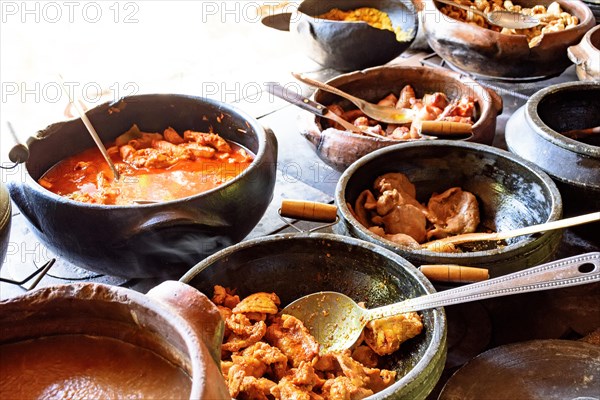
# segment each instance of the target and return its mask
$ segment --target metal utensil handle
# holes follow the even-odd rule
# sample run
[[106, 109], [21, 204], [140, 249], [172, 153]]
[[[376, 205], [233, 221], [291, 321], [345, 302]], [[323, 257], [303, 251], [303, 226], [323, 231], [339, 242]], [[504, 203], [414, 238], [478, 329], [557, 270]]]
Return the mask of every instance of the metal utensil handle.
[[364, 101], [341, 90], [335, 87], [319, 81], [314, 80], [308, 77], [301, 74], [295, 73], [291, 73], [294, 77], [302, 82], [307, 84], [337, 95], [347, 99], [353, 103], [360, 108], [364, 106]]
[[324, 116], [328, 111], [326, 107], [305, 97], [274, 82], [267, 82], [266, 85], [268, 92], [301, 108], [321, 116]]
[[376, 319], [412, 311], [417, 311], [490, 298], [528, 292], [547, 290], [596, 282], [600, 281], [600, 252], [593, 252], [551, 262], [535, 267], [493, 279], [411, 299], [398, 303], [369, 310], [367, 320]]

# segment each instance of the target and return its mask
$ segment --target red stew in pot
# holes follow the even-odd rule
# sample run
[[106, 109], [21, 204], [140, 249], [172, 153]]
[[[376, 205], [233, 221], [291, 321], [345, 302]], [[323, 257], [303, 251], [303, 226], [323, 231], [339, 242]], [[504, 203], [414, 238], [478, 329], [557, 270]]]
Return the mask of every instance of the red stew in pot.
[[205, 133], [188, 130], [181, 135], [172, 128], [165, 129], [163, 133], [151, 133], [141, 132], [135, 124], [129, 131], [120, 136], [116, 140], [107, 150], [120, 175], [120, 180], [115, 180], [108, 165], [97, 148], [88, 149], [78, 154], [62, 160], [49, 170], [39, 179], [39, 183], [45, 188], [57, 194], [81, 202], [112, 205], [126, 205], [175, 200], [195, 195], [214, 188], [236, 177], [251, 164], [253, 157], [247, 150], [238, 145], [227, 141], [215, 133]]

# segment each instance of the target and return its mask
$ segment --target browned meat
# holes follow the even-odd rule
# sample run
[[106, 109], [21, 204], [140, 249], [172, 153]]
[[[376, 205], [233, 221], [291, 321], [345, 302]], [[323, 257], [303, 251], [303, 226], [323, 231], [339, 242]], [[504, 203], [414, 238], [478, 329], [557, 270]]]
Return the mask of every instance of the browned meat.
[[345, 376], [338, 376], [325, 382], [322, 389], [322, 395], [325, 400], [359, 400], [372, 395], [373, 391], [356, 385], [351, 379]]
[[266, 378], [256, 378], [253, 376], [247, 376], [243, 378], [243, 380], [240, 389], [240, 393], [237, 399], [244, 400], [269, 400], [271, 393], [271, 389], [275, 387], [276, 383]]
[[311, 396], [308, 391], [295, 385], [291, 382], [285, 378], [280, 381], [278, 385], [271, 389], [271, 393], [276, 399], [285, 400], [311, 400]]
[[370, 218], [371, 216], [369, 210], [376, 208], [376, 200], [370, 190], [364, 190], [358, 197], [355, 202], [354, 209], [354, 213], [356, 218], [363, 226], [368, 227], [371, 225]]
[[372, 218], [372, 222], [378, 225], [383, 225], [386, 233], [389, 234], [405, 234], [410, 236], [418, 242], [423, 242], [426, 238], [426, 218], [417, 207], [409, 204], [395, 206], [391, 212], [384, 216], [379, 216]]
[[464, 191], [458, 187], [454, 187], [440, 194], [436, 194], [431, 197], [428, 204], [429, 214], [430, 221], [434, 224], [434, 228], [427, 233], [428, 238], [441, 238], [456, 234], [471, 233], [475, 231], [480, 221], [479, 208], [476, 198], [472, 193]]
[[214, 293], [212, 299], [213, 303], [217, 305], [222, 305], [228, 308], [233, 309], [240, 301], [239, 296], [234, 294], [234, 291], [232, 291], [219, 285], [214, 285]]
[[272, 293], [259, 292], [249, 295], [233, 308], [232, 313], [254, 313], [277, 314], [278, 310], [278, 306], [281, 303], [279, 298], [276, 294]]
[[252, 357], [245, 357], [233, 355], [232, 358], [233, 364], [229, 367], [227, 377], [227, 382], [230, 394], [232, 398], [236, 398], [242, 389], [243, 382], [245, 377], [251, 376], [259, 378], [266, 372], [267, 368], [265, 364], [258, 360]]
[[421, 318], [416, 312], [411, 312], [386, 318], [370, 321], [367, 324], [364, 330], [365, 337], [365, 341], [370, 348], [376, 353], [380, 355], [388, 355], [398, 350], [403, 342], [419, 334], [423, 328]]
[[258, 342], [243, 350], [242, 355], [245, 357], [252, 357], [271, 367], [274, 376], [280, 379], [286, 374], [288, 358], [277, 348], [263, 342]]
[[375, 368], [378, 365], [379, 359], [378, 355], [368, 346], [362, 345], [355, 348], [352, 352], [352, 358], [367, 367]]
[[414, 206], [420, 210], [424, 215], [427, 215], [428, 211], [425, 207], [418, 202], [414, 197], [409, 195], [407, 192], [399, 191], [396, 188], [391, 190], [387, 190], [382, 193], [377, 200], [377, 214], [383, 216], [387, 214], [392, 211], [395, 206], [400, 205], [409, 204]]
[[379, 101], [378, 102], [377, 104], [381, 106], [391, 107], [395, 107], [398, 102], [398, 98], [392, 93], [389, 94], [389, 95]]
[[416, 95], [413, 88], [409, 85], [407, 85], [401, 90], [398, 102], [396, 104], [396, 108], [409, 108], [412, 106], [412, 102], [416, 99]]
[[262, 339], [266, 332], [267, 328], [264, 321], [259, 321], [254, 324], [252, 324], [248, 318], [242, 314], [233, 314], [225, 320], [226, 327], [232, 331], [232, 334], [227, 337], [226, 341], [222, 344], [222, 349], [226, 351], [234, 352], [238, 351], [255, 343]]
[[213, 158], [217, 151], [213, 148], [208, 146], [200, 145], [194, 142], [190, 142], [183, 145], [186, 149], [190, 151], [195, 158]]
[[184, 139], [191, 141], [194, 141], [200, 145], [205, 146], [209, 146], [214, 148], [220, 152], [231, 152], [232, 150], [228, 143], [222, 138], [219, 135], [211, 133], [205, 133], [188, 130], [184, 132]]
[[287, 357], [294, 367], [298, 367], [302, 361], [310, 362], [318, 354], [319, 346], [306, 327], [297, 318], [284, 314], [278, 318], [267, 328], [266, 339], [268, 343], [280, 349]]
[[415, 186], [411, 183], [407, 176], [401, 173], [387, 173], [377, 178], [374, 183], [374, 187], [380, 194], [388, 190], [396, 189], [397, 191], [407, 193], [411, 197], [416, 198], [416, 190]]
[[177, 145], [184, 143], [184, 139], [171, 127], [168, 127], [168, 128], [164, 130], [163, 135], [165, 139], [166, 140], [171, 143]]
[[381, 370], [374, 368], [369, 368], [365, 366], [345, 353], [335, 353], [336, 357], [344, 375], [351, 380], [352, 384], [358, 387], [367, 389], [372, 393], [380, 391], [393, 384], [395, 377], [395, 371]]

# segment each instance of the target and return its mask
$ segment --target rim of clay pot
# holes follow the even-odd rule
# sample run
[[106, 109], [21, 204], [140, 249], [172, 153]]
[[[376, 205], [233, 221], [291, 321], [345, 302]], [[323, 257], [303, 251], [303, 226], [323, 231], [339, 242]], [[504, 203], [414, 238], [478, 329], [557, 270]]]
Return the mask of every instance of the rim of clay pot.
[[[491, 113], [501, 114], [502, 110], [494, 110], [494, 100], [491, 93], [486, 88], [476, 81], [468, 76], [454, 71], [424, 66], [387, 65], [385, 66], [377, 66], [338, 75], [326, 82], [328, 84], [339, 88], [341, 80], [343, 85], [366, 79], [369, 74], [373, 74], [379, 71], [389, 70], [406, 71], [426, 71], [440, 77], [440, 79], [447, 78], [452, 80], [472, 90], [485, 100], [483, 104], [479, 104], [480, 109], [477, 121], [471, 126], [475, 129], [482, 126]], [[378, 142], [407, 143], [411, 141], [405, 141], [393, 140], [368, 136], [364, 136], [365, 139]], [[321, 89], [317, 89], [311, 97], [316, 100], [319, 95], [327, 92]], [[336, 130], [354, 136], [355, 134], [346, 131]], [[467, 139], [456, 140], [463, 143]], [[317, 126], [323, 132], [322, 126]], [[314, 116], [315, 122], [318, 117]]]
[[363, 157], [355, 162], [343, 173], [338, 182], [335, 193], [335, 201], [344, 218], [351, 222], [354, 228], [359, 230], [364, 235], [375, 241], [380, 241], [391, 248], [395, 248], [408, 253], [415, 252], [428, 257], [442, 257], [459, 260], [468, 257], [489, 257], [501, 254], [511, 253], [527, 246], [534, 240], [540, 241], [554, 233], [552, 231], [544, 232], [534, 239], [528, 240], [522, 240], [504, 247], [481, 251], [473, 251], [466, 253], [441, 253], [423, 249], [418, 250], [392, 242], [370, 231], [359, 222], [353, 215], [348, 206], [345, 198], [346, 188], [349, 181], [357, 170], [383, 154], [413, 147], [429, 146], [450, 147], [456, 147], [467, 150], [478, 151], [484, 151], [509, 160], [530, 169], [545, 185], [552, 194], [551, 208], [546, 223], [560, 218], [562, 214], [562, 199], [559, 191], [551, 177], [536, 165], [512, 153], [490, 146], [477, 143], [449, 141], [428, 141], [427, 143], [421, 142], [413, 142], [386, 147], [375, 151]]
[[[198, 355], [201, 351], [198, 347], [203, 345], [201, 341], [188, 322], [180, 315], [166, 307], [158, 301], [143, 294], [127, 288], [99, 283], [84, 282], [53, 285], [31, 291], [17, 297], [0, 302], [0, 306], [4, 304], [33, 303], [38, 305], [51, 302], [60, 299], [80, 302], [93, 301], [125, 304], [133, 302], [163, 319], [167, 320], [174, 330], [181, 334], [187, 348], [191, 371], [190, 378], [191, 383], [190, 390], [190, 399], [195, 399], [200, 396], [202, 387], [206, 382], [203, 374], [205, 368]], [[131, 311], [134, 319], [136, 318], [134, 311]], [[208, 358], [207, 362], [213, 362], [212, 358]], [[165, 336], [165, 340], [170, 339]]]
[[[436, 13], [434, 20], [436, 24], [439, 23], [441, 18], [442, 23], [459, 23], [463, 25], [459, 29], [466, 31], [472, 31], [474, 35], [479, 35], [483, 31], [499, 40], [513, 42], [512, 45], [517, 46], [524, 45], [527, 49], [529, 46], [525, 35], [511, 35], [493, 31], [489, 29], [452, 18], [441, 12], [439, 8], [435, 5], [435, 0], [422, 0], [425, 5], [425, 13], [433, 11]], [[582, 12], [583, 16], [575, 15], [579, 18], [579, 22], [576, 27], [569, 29], [575, 31], [588, 24], [595, 19], [594, 15], [589, 7], [582, 2], [583, 7], [576, 8]], [[547, 42], [560, 41], [560, 35], [566, 31], [562, 31], [552, 32], [544, 34], [542, 41]], [[566, 0], [556, 0], [564, 10], [566, 4], [568, 9], [571, 2]], [[432, 10], [426, 6], [431, 3]], [[546, 6], [551, 3], [549, 1]]]
[[[220, 111], [224, 114], [234, 115], [245, 120], [257, 135], [259, 148], [252, 161], [248, 167], [232, 179], [214, 188], [184, 198], [147, 204], [125, 205], [110, 205], [81, 202], [56, 194], [44, 188], [30, 176], [26, 161], [24, 164], [27, 171], [24, 182], [28, 184], [52, 199], [60, 203], [75, 204], [80, 208], [101, 209], [128, 209], [151, 208], [195, 199], [226, 188], [234, 184], [251, 172], [253, 168], [264, 159], [268, 150], [267, 129], [261, 123], [244, 111], [230, 104], [197, 96], [181, 94], [172, 94], [153, 93], [123, 97], [116, 102], [108, 101], [92, 108], [85, 113], [92, 113], [112, 107], [121, 102], [134, 102], [153, 101], [175, 99], [193, 101], [199, 101]], [[74, 118], [52, 124], [40, 131], [40, 133], [51, 131], [50, 135], [61, 125], [75, 121], [80, 118]], [[28, 139], [28, 145], [44, 137], [43, 135]], [[82, 127], [82, 132], [86, 131]]]
[[[356, 238], [327, 233], [291, 233], [271, 235], [257, 238], [242, 242], [224, 249], [204, 259], [189, 270], [179, 281], [188, 283], [204, 270], [218, 261], [227, 259], [230, 255], [242, 250], [251, 248], [262, 244], [286, 240], [303, 240], [310, 239], [328, 241], [334, 241], [361, 247], [381, 255], [393, 261], [408, 272], [421, 285], [429, 292], [435, 292], [433, 285], [419, 270], [403, 257], [379, 245]], [[444, 337], [446, 330], [446, 322], [443, 307], [429, 310], [433, 312], [434, 322], [432, 341], [423, 356], [410, 371], [391, 386], [369, 398], [381, 398], [393, 395], [400, 387], [404, 387], [417, 379], [430, 363], [435, 361], [440, 351], [446, 351], [443, 346], [445, 342]]]
[[538, 112], [538, 108], [541, 101], [549, 95], [558, 95], [562, 92], [588, 90], [594, 90], [600, 92], [600, 81], [573, 81], [549, 86], [535, 93], [527, 102], [525, 109], [525, 115], [527, 122], [536, 133], [553, 144], [560, 147], [576, 153], [596, 158], [600, 158], [600, 147], [591, 145], [574, 139], [569, 138], [549, 127], [541, 118]]

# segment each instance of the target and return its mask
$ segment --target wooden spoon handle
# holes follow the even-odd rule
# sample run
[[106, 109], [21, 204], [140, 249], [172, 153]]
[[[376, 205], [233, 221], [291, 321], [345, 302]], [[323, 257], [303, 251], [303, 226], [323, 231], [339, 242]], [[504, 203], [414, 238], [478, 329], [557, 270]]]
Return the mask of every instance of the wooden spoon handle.
[[325, 91], [332, 93], [347, 99], [354, 103], [357, 107], [362, 108], [364, 103], [362, 100], [343, 91], [337, 88], [322, 82], [314, 80], [308, 77], [298, 73], [291, 73], [295, 78], [304, 83], [318, 88]]
[[336, 221], [337, 215], [337, 206], [330, 204], [299, 200], [283, 200], [280, 210], [280, 215], [283, 217], [298, 219], [317, 222], [332, 222]]

